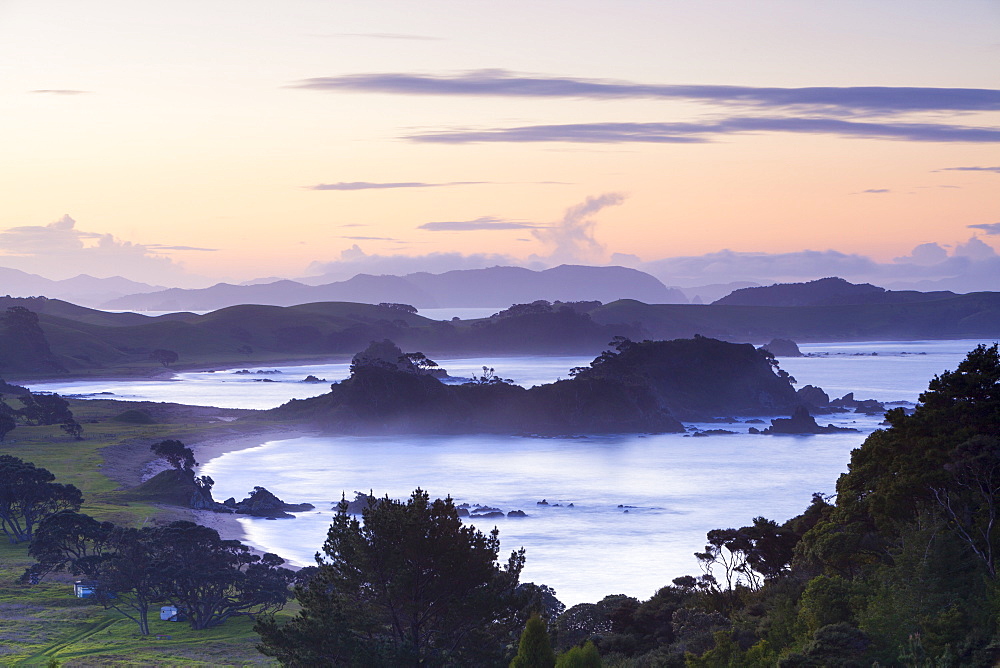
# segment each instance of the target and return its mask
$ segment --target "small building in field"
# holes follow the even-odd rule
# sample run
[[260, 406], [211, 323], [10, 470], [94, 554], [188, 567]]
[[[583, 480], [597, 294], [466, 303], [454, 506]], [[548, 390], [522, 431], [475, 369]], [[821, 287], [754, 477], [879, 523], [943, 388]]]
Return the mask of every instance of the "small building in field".
[[162, 606], [160, 610], [160, 621], [170, 621], [175, 622], [184, 621], [185, 619], [183, 612], [175, 606], [170, 605], [166, 606]]
[[95, 596], [96, 583], [89, 581], [76, 581], [74, 584], [74, 595], [78, 598], [90, 598]]

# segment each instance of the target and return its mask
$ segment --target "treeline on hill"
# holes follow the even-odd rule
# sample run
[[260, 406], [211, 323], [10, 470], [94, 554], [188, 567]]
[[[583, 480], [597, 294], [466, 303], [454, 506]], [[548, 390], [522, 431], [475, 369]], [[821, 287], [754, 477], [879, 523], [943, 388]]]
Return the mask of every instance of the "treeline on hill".
[[784, 371], [775, 371], [774, 357], [748, 344], [734, 344], [703, 337], [670, 341], [634, 341], [618, 336], [612, 342], [613, 350], [606, 350], [588, 366], [571, 370], [572, 378], [526, 389], [505, 380], [495, 369], [483, 366], [483, 373], [462, 384], [446, 384], [424, 369], [416, 368], [392, 341], [374, 342], [354, 359], [349, 379], [333, 384], [329, 394], [303, 400], [293, 400], [269, 413], [280, 419], [303, 419], [336, 433], [384, 432], [471, 433], [619, 433], [684, 431], [678, 419], [709, 418], [724, 415], [787, 414], [801, 402]]
[[406, 348], [438, 353], [590, 353], [614, 336], [667, 339], [689, 338], [697, 334], [730, 341], [766, 341], [780, 337], [802, 341], [990, 338], [1000, 334], [1000, 293], [878, 293], [903, 296], [884, 303], [814, 303], [798, 306], [719, 304], [706, 305], [646, 304], [636, 301], [551, 303], [545, 300], [515, 305], [486, 319], [438, 321], [422, 317], [406, 304], [385, 303], [378, 305], [326, 302], [287, 307], [252, 305], [234, 306], [203, 315], [180, 312], [151, 318], [133, 313], [105, 313], [53, 299], [0, 297], [0, 308], [8, 309], [0, 319], [0, 372], [10, 377], [64, 374], [141, 364], [234, 364], [281, 358], [349, 354], [373, 340], [390, 338]]
[[[8, 384], [0, 377], [0, 443], [4, 442], [8, 434], [20, 424], [35, 426], [59, 424], [61, 429], [77, 441], [82, 439], [83, 427], [75, 418], [68, 402], [57, 394], [33, 394], [25, 387]], [[8, 397], [21, 405], [18, 409], [7, 403]]]
[[426, 350], [513, 352], [548, 354], [596, 350], [615, 335], [638, 337], [640, 330], [634, 326], [598, 324], [584, 311], [599, 304], [595, 302], [517, 305], [484, 319], [468, 321], [435, 321], [420, 316], [404, 303], [375, 305], [332, 302], [286, 307], [247, 305], [230, 307], [204, 315], [181, 313], [152, 318], [130, 313], [103, 313], [56, 300], [0, 298], [0, 306], [9, 305], [0, 322], [0, 369], [6, 376], [54, 375], [139, 364], [154, 365], [231, 363], [244, 364], [252, 360], [354, 353], [372, 340], [390, 338], [409, 348]]
[[632, 300], [619, 300], [588, 311], [594, 321], [601, 324], [632, 323], [642, 328], [647, 336], [662, 338], [690, 337], [695, 333], [732, 341], [767, 341], [774, 338], [788, 338], [798, 341], [851, 341], [953, 339], [988, 339], [1000, 336], [1000, 292], [983, 292], [909, 302], [830, 304], [783, 306], [724, 304], [701, 305], [647, 304]]

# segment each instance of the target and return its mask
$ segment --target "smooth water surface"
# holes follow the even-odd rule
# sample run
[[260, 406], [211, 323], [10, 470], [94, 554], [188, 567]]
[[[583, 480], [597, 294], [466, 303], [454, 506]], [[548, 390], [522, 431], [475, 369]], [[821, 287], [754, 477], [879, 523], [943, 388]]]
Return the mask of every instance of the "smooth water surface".
[[[483, 504], [505, 511], [523, 509], [529, 517], [469, 520], [484, 532], [499, 527], [503, 554], [524, 546], [528, 559], [522, 579], [551, 585], [565, 604], [600, 600], [604, 595], [622, 593], [645, 599], [679, 575], [699, 572], [692, 552], [702, 549], [708, 529], [747, 525], [758, 514], [782, 521], [805, 510], [813, 492], [831, 493], [852, 449], [860, 444], [863, 434], [849, 433], [802, 437], [753, 436], [744, 434], [698, 438], [679, 434], [606, 436], [568, 439], [491, 436], [346, 437], [302, 438], [274, 442], [221, 456], [200, 468], [216, 481], [215, 498], [244, 498], [253, 485], [262, 485], [288, 502], [311, 502], [317, 509], [288, 520], [240, 519], [250, 543], [301, 565], [311, 564], [325, 537], [337, 500], [358, 490], [403, 499], [419, 486], [436, 498], [450, 494], [458, 503]], [[851, 415], [840, 420], [871, 431], [878, 420]]]

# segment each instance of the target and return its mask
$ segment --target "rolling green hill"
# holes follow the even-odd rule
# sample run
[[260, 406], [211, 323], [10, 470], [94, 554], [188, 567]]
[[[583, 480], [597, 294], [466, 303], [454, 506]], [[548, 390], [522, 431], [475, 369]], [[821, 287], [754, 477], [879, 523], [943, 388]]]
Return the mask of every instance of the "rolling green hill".
[[776, 337], [801, 341], [955, 339], [1000, 339], [1000, 293], [985, 292], [905, 303], [836, 304], [819, 306], [771, 306], [648, 304], [632, 300], [568, 304], [542, 302], [510, 308], [495, 317], [464, 321], [436, 321], [396, 308], [346, 302], [323, 302], [287, 307], [247, 305], [229, 307], [203, 315], [180, 313], [154, 317], [125, 313], [106, 313], [47, 298], [0, 299], [0, 307], [24, 308], [37, 314], [38, 333], [26, 321], [12, 320], [0, 311], [0, 375], [13, 379], [74, 374], [150, 374], [163, 367], [149, 356], [158, 348], [178, 353], [175, 368], [252, 365], [353, 355], [374, 340], [391, 339], [405, 349], [434, 355], [475, 354], [596, 354], [616, 335], [636, 340], [690, 338], [696, 334], [734, 342], [764, 343]]

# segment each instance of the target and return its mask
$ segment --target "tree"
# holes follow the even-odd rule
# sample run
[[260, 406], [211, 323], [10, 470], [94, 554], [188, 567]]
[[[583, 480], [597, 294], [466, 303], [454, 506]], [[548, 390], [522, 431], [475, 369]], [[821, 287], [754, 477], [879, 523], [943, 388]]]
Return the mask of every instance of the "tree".
[[0, 413], [0, 443], [4, 442], [7, 435], [16, 428], [17, 422], [12, 415], [5, 413]]
[[169, 365], [178, 361], [179, 357], [175, 351], [163, 349], [156, 349], [151, 352], [149, 357], [153, 360], [161, 363], [164, 367], [168, 367]]
[[932, 487], [932, 493], [948, 519], [951, 527], [962, 541], [969, 547], [986, 568], [991, 577], [997, 578], [997, 552], [1000, 548], [1000, 447], [1000, 441], [994, 436], [977, 435], [961, 444], [950, 453], [950, 461], [943, 467], [952, 475], [949, 484]]
[[75, 440], [83, 440], [82, 434], [83, 432], [83, 427], [78, 421], [73, 418], [70, 418], [64, 422], [59, 427]]
[[111, 539], [114, 525], [109, 522], [101, 522], [87, 515], [64, 509], [42, 520], [32, 538], [28, 552], [37, 562], [27, 569], [22, 579], [40, 579], [53, 572], [68, 571], [75, 575], [84, 575], [92, 579], [96, 578], [107, 554], [113, 549]]
[[67, 401], [57, 394], [33, 394], [29, 393], [18, 397], [23, 406], [18, 412], [29, 425], [51, 425], [74, 419]]
[[162, 529], [145, 527], [139, 529], [115, 527], [108, 538], [113, 551], [100, 562], [98, 571], [95, 577], [97, 584], [95, 592], [98, 601], [107, 609], [113, 609], [136, 623], [141, 635], [150, 635], [148, 609], [155, 603], [165, 601], [172, 583], [166, 578], [161, 559], [162, 551]]
[[490, 385], [513, 384], [513, 380], [509, 379], [505, 379], [496, 374], [495, 369], [491, 367], [483, 366], [482, 368], [483, 372], [482, 375], [473, 374], [470, 382], [464, 384], [469, 385]]
[[566, 652], [559, 656], [555, 664], [556, 668], [599, 668], [603, 665], [596, 647], [593, 642], [588, 640], [584, 645], [571, 648]]
[[75, 575], [85, 575], [95, 582], [95, 598], [107, 608], [113, 609], [136, 622], [142, 635], [149, 634], [148, 610], [155, 602], [169, 601], [183, 610], [195, 630], [213, 627], [236, 615], [255, 615], [279, 610], [290, 596], [289, 585], [295, 578], [294, 572], [279, 566], [284, 562], [274, 554], [256, 555], [238, 541], [223, 541], [215, 530], [188, 522], [176, 522], [161, 527], [123, 528], [72, 512], [60, 512], [42, 522], [28, 552], [39, 561], [25, 572], [24, 579], [37, 579], [53, 571], [68, 570]]
[[1000, 354], [996, 343], [991, 346], [979, 345], [954, 369], [933, 378], [912, 415], [907, 415], [899, 408], [886, 413], [890, 428], [870, 434], [863, 446], [853, 452], [849, 472], [839, 479], [836, 520], [842, 524], [853, 523], [869, 527], [871, 532], [884, 536], [896, 535], [923, 513], [942, 513], [956, 536], [974, 551], [991, 578], [997, 578], [997, 559], [1000, 554], [1000, 446], [995, 435], [1000, 418]]
[[419, 352], [405, 353], [399, 358], [399, 365], [407, 366], [421, 372], [426, 372], [439, 366], [436, 362], [426, 357], [425, 353]]
[[178, 470], [189, 470], [198, 465], [194, 457], [193, 451], [178, 440], [168, 439], [150, 446], [150, 450], [159, 457], [164, 459], [174, 468]]
[[289, 623], [279, 627], [273, 619], [263, 620], [255, 627], [262, 638], [261, 651], [291, 665], [407, 666], [482, 665], [499, 662], [505, 653], [504, 647], [524, 618], [519, 613], [524, 603], [516, 590], [524, 559], [523, 550], [513, 552], [504, 567], [498, 563], [499, 541], [497, 529], [485, 535], [472, 526], [463, 526], [451, 498], [430, 502], [428, 494], [418, 488], [406, 502], [368, 497], [362, 523], [347, 514], [347, 503], [342, 501], [323, 547], [323, 556], [317, 555], [318, 573], [305, 585], [295, 590], [302, 609]]
[[546, 628], [546, 624], [537, 613], [531, 616], [527, 622], [519, 642], [518, 653], [511, 662], [509, 668], [555, 668], [556, 658]]
[[419, 310], [411, 305], [400, 303], [388, 303], [384, 302], [378, 304], [379, 307], [391, 309], [413, 314], [417, 314]]
[[156, 535], [157, 540], [155, 565], [164, 581], [164, 597], [185, 612], [192, 629], [205, 629], [219, 625], [231, 617], [241, 615], [256, 616], [280, 610], [290, 597], [289, 585], [294, 579], [294, 572], [280, 566], [285, 561], [274, 554], [257, 555], [237, 540], [222, 540], [216, 530], [186, 521], [176, 521], [160, 529]]
[[37, 468], [31, 463], [9, 455], [0, 455], [0, 527], [12, 543], [16, 543], [31, 540], [34, 529], [43, 519], [62, 510], [78, 510], [83, 500], [80, 490], [72, 485], [53, 483], [54, 475], [44, 468]]

